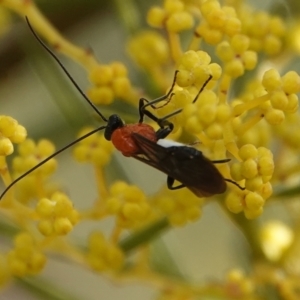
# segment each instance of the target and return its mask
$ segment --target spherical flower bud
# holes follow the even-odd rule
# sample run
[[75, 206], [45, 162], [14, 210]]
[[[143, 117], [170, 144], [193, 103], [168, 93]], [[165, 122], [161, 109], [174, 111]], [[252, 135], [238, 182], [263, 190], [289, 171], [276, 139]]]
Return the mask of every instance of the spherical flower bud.
[[256, 191], [260, 189], [263, 184], [263, 182], [261, 176], [256, 176], [256, 177], [249, 179], [246, 180], [245, 185], [246, 189], [250, 191]]
[[215, 122], [211, 124], [205, 129], [205, 132], [210, 139], [214, 140], [218, 140], [222, 138], [223, 136], [223, 127], [222, 125]]
[[105, 85], [106, 85], [112, 81], [113, 79], [113, 72], [112, 68], [108, 65], [98, 65], [92, 69], [89, 76], [90, 81], [96, 85], [100, 86]]
[[37, 149], [36, 149], [40, 156], [44, 156], [45, 157], [49, 156], [53, 153], [55, 152], [55, 147], [52, 142], [49, 141], [45, 139], [41, 139], [37, 144]]
[[1, 137], [0, 140], [0, 155], [3, 156], [7, 156], [13, 153], [14, 149], [13, 145], [9, 138]]
[[65, 235], [69, 233], [73, 229], [73, 225], [72, 224], [68, 218], [56, 218], [53, 223], [53, 227], [56, 234], [61, 235]]
[[256, 67], [257, 63], [257, 53], [253, 51], [248, 50], [243, 53], [241, 58], [243, 63], [246, 70], [252, 70]]
[[142, 208], [140, 205], [133, 203], [126, 203], [123, 207], [122, 212], [125, 218], [130, 219], [141, 219], [144, 215], [143, 210], [142, 212]]
[[241, 34], [237, 34], [233, 36], [230, 42], [230, 44], [233, 50], [236, 54], [241, 54], [245, 52], [249, 47], [250, 41], [248, 36]]
[[295, 94], [291, 94], [287, 96], [288, 98], [288, 103], [285, 109], [285, 112], [291, 113], [295, 113], [298, 109], [299, 105], [299, 100], [297, 95]]
[[265, 87], [268, 92], [275, 90], [281, 87], [281, 79], [280, 75], [277, 70], [273, 69], [270, 69], [264, 73], [262, 81], [263, 86]]
[[26, 232], [22, 232], [15, 236], [14, 240], [14, 244], [16, 248], [20, 249], [24, 249], [25, 246], [25, 248], [32, 247], [34, 244], [34, 240], [30, 233]]
[[54, 211], [54, 207], [55, 203], [49, 199], [45, 198], [41, 198], [43, 199], [40, 199], [36, 207], [36, 211], [42, 218], [47, 217], [45, 218], [52, 216], [52, 215]]
[[[177, 73], [176, 82], [180, 87], [186, 87], [190, 86], [194, 83], [195, 77], [194, 79], [194, 75], [191, 71], [187, 70], [180, 70], [178, 74]], [[176, 94], [177, 96], [177, 91]]]
[[52, 236], [54, 233], [53, 222], [49, 220], [44, 219], [40, 221], [39, 220], [37, 227], [41, 234], [45, 236]]
[[212, 9], [206, 16], [206, 20], [210, 26], [219, 29], [223, 29], [221, 28], [225, 25], [227, 17], [225, 12], [221, 9]]
[[218, 80], [221, 77], [222, 73], [222, 69], [220, 65], [215, 63], [213, 63], [208, 65], [209, 72], [212, 76], [214, 80]]
[[31, 257], [30, 262], [28, 265], [30, 273], [33, 274], [38, 274], [44, 267], [47, 261], [47, 260], [46, 256], [42, 253], [37, 251], [34, 251]]
[[258, 174], [257, 164], [255, 160], [253, 159], [247, 159], [242, 163], [242, 167], [241, 171], [244, 178], [248, 179], [253, 178]]
[[245, 202], [248, 210], [252, 210], [256, 211], [261, 208], [264, 204], [265, 201], [264, 200], [261, 195], [258, 194], [254, 192], [250, 192], [246, 195], [245, 200]]
[[276, 55], [280, 53], [282, 47], [282, 43], [280, 39], [277, 37], [273, 35], [270, 34], [265, 37], [263, 45], [263, 50], [269, 55]]
[[112, 88], [114, 93], [116, 97], [120, 97], [121, 99], [125, 95], [129, 93], [131, 89], [131, 85], [130, 80], [126, 77], [117, 77], [119, 78], [115, 78], [112, 83]]
[[272, 157], [270, 156], [264, 156], [260, 158], [259, 158], [258, 162], [258, 166], [260, 171], [260, 174], [264, 176], [272, 176], [274, 171], [274, 162]]
[[98, 104], [108, 105], [112, 103], [114, 99], [114, 95], [113, 91], [110, 87], [106, 86], [98, 86], [100, 87], [96, 87], [90, 88], [87, 92], [87, 94], [89, 98], [93, 103]]
[[201, 132], [203, 129], [203, 128], [199, 120], [196, 116], [193, 116], [188, 119], [187, 119], [185, 124], [184, 126], [187, 131], [193, 134], [197, 134]]
[[286, 33], [286, 27], [285, 23], [280, 17], [276, 16], [272, 16], [270, 20], [269, 27], [270, 25], [270, 32], [275, 35], [280, 37], [285, 35]]
[[224, 70], [228, 75], [234, 78], [236, 78], [242, 76], [244, 73], [244, 67], [242, 61], [238, 59], [235, 59], [231, 61], [226, 63]]
[[211, 1], [207, 1], [203, 2], [200, 6], [200, 10], [203, 16], [205, 17], [210, 13], [215, 10], [219, 10], [220, 8], [220, 3], [218, 1], [212, 0]]
[[181, 67], [187, 70], [192, 70], [196, 64], [197, 65], [199, 62], [199, 56], [196, 51], [190, 50], [185, 52], [184, 53], [180, 59], [180, 63], [179, 61]]
[[147, 14], [147, 23], [151, 26], [156, 28], [160, 28], [163, 27], [164, 23], [165, 18], [166, 20], [167, 15], [165, 10], [160, 7], [156, 6], [152, 6], [154, 7], [151, 7]]
[[239, 213], [243, 211], [243, 204], [242, 206], [243, 201], [243, 197], [241, 194], [233, 192], [230, 192], [226, 197], [225, 202], [226, 206], [230, 212], [235, 213]]
[[217, 106], [216, 119], [217, 121], [221, 123], [225, 123], [230, 119], [231, 115], [231, 109], [228, 105], [224, 104], [222, 104]]
[[106, 200], [106, 209], [108, 213], [113, 214], [119, 213], [121, 207], [121, 203], [120, 199], [119, 199], [116, 197], [111, 197]]
[[289, 71], [283, 76], [282, 77], [282, 87], [285, 93], [287, 94], [291, 94], [298, 93], [300, 90], [300, 76], [294, 71]]
[[247, 219], [250, 220], [254, 219], [260, 216], [263, 212], [263, 207], [258, 208], [260, 209], [254, 210], [248, 210], [246, 207], [244, 210], [244, 214]]
[[9, 138], [10, 137], [14, 135], [16, 129], [18, 124], [16, 120], [8, 116], [0, 116], [0, 131], [2, 135]]
[[285, 93], [281, 90], [277, 90], [277, 91], [272, 92], [270, 96], [270, 101], [273, 107], [273, 108], [281, 110], [285, 110], [288, 104], [288, 98]]
[[165, 39], [159, 34], [155, 32], [151, 31], [144, 31], [134, 37], [129, 43], [128, 48], [130, 53], [132, 57], [137, 63], [139, 65], [143, 67], [152, 69], [154, 65], [163, 64], [167, 62], [169, 58], [169, 50], [168, 45]]
[[227, 41], [223, 41], [217, 45], [216, 52], [217, 55], [222, 61], [227, 62], [231, 61], [235, 56], [235, 54], [232, 48], [228, 42]]
[[173, 13], [182, 11], [184, 8], [184, 3], [182, 1], [178, 0], [165, 0], [164, 3], [164, 7], [165, 11], [169, 14], [173, 14]]
[[23, 126], [19, 125], [18, 125], [14, 133], [10, 138], [10, 140], [14, 143], [21, 143], [26, 139], [27, 133], [26, 129]]
[[199, 118], [202, 124], [208, 125], [209, 124], [213, 123], [215, 119], [216, 115], [216, 106], [213, 104], [207, 104], [202, 106], [198, 113]]
[[245, 160], [256, 157], [258, 155], [258, 151], [256, 147], [254, 145], [250, 144], [246, 144], [241, 147], [239, 151], [239, 155], [243, 161], [244, 160]]
[[232, 36], [233, 36], [241, 31], [242, 24], [240, 20], [238, 18], [232, 17], [228, 19], [227, 20], [223, 29], [224, 33], [231, 37]]
[[265, 116], [265, 120], [271, 125], [278, 125], [280, 124], [284, 121], [285, 117], [284, 112], [283, 114], [282, 110], [274, 109], [270, 109], [270, 110], [266, 112]]
[[123, 63], [116, 61], [115, 61], [111, 63], [110, 66], [113, 71], [113, 76], [114, 78], [119, 77], [127, 77], [128, 75], [128, 71], [126, 67]]

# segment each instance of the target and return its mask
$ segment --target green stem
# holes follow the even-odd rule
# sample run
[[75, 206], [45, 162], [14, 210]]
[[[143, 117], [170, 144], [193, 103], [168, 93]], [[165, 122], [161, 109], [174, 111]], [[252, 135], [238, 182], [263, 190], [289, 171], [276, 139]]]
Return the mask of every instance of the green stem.
[[158, 221], [149, 225], [141, 230], [134, 233], [120, 242], [119, 245], [120, 247], [125, 253], [133, 250], [139, 246], [144, 244], [148, 242], [161, 233], [161, 232], [169, 227], [169, 223], [167, 219], [168, 218], [163, 218]]

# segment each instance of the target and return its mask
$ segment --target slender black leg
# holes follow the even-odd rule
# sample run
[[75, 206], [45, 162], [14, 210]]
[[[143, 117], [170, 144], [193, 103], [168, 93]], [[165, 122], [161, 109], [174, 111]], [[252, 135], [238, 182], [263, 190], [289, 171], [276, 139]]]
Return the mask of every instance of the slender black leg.
[[[174, 76], [173, 82], [170, 89], [167, 94], [150, 101], [144, 98], [141, 98], [139, 101], [139, 113], [140, 117], [139, 122], [140, 124], [141, 122], [142, 124], [146, 109], [147, 106], [150, 106], [155, 109], [158, 108], [154, 104], [162, 101], [170, 97], [176, 83], [176, 78], [179, 71], [177, 70], [176, 69]], [[166, 104], [170, 102], [171, 98], [167, 101], [167, 103]]]
[[239, 188], [241, 190], [245, 190], [245, 187], [241, 187], [238, 183], [230, 179], [224, 178], [224, 180], [233, 184]]
[[220, 160], [216, 160], [210, 161], [215, 164], [222, 163], [226, 163], [230, 161], [232, 159], [224, 159]]

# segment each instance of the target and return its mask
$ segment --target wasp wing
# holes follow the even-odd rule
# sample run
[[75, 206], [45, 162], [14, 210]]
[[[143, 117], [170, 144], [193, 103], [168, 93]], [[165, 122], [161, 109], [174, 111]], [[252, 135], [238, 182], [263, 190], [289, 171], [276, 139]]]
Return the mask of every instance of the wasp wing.
[[223, 177], [211, 161], [204, 156], [201, 151], [187, 146], [179, 146], [163, 147], [139, 134], [133, 133], [132, 136], [139, 148], [140, 153], [133, 156], [135, 158], [161, 171], [170, 177], [175, 179], [183, 184], [195, 194], [200, 197], [207, 197], [216, 194], [220, 194], [226, 191], [226, 184]]

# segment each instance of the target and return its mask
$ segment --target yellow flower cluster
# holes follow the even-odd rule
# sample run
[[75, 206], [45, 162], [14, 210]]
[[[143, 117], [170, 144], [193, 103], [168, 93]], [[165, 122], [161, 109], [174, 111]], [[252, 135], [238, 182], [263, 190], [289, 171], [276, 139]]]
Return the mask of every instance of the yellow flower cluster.
[[174, 226], [184, 226], [189, 222], [193, 222], [197, 220], [201, 217], [202, 213], [202, 207], [204, 203], [204, 199], [197, 197], [188, 190], [186, 189], [181, 189], [175, 192], [171, 191], [164, 188], [161, 193], [154, 197], [153, 201], [155, 205], [163, 215], [168, 217], [170, 224]]
[[125, 258], [123, 253], [119, 247], [106, 240], [101, 232], [95, 232], [90, 235], [88, 242], [88, 251], [86, 255], [87, 261], [91, 268], [99, 272], [108, 271], [118, 270], [122, 267], [124, 262], [124, 258]]
[[40, 249], [40, 247], [35, 240], [31, 233], [27, 232], [22, 232], [17, 235], [14, 239], [14, 249], [10, 250], [7, 256], [7, 261], [9, 270], [11, 274], [15, 276], [20, 277], [37, 274], [41, 272], [45, 265], [47, 260], [46, 256], [43, 253]]
[[169, 60], [169, 49], [168, 45], [163, 36], [156, 32], [150, 31], [143, 31], [136, 35], [134, 39], [130, 40], [128, 44], [128, 50], [133, 60], [141, 67], [146, 69], [150, 71], [154, 69], [158, 66], [166, 64]]
[[227, 6], [221, 6], [219, 1], [213, 0], [203, 1], [199, 6], [203, 19], [196, 29], [196, 34], [200, 37], [204, 39], [206, 43], [215, 45], [219, 43], [225, 35], [231, 37], [240, 32], [241, 28], [241, 20], [237, 16], [237, 14], [233, 7]]
[[20, 143], [24, 141], [26, 137], [27, 133], [25, 128], [23, 126], [19, 125], [17, 121], [11, 117], [2, 115], [1, 117], [0, 115], [0, 156], [7, 156], [13, 153], [14, 150], [13, 143]]
[[265, 12], [261, 11], [253, 11], [249, 9], [243, 9], [240, 13], [240, 18], [243, 20], [242, 25], [242, 32], [247, 35], [250, 39], [250, 49], [259, 52], [263, 52], [269, 55], [275, 55], [279, 54], [282, 49], [283, 45], [283, 39], [287, 32], [286, 26], [284, 22], [281, 18], [277, 16], [273, 16]]
[[93, 67], [90, 71], [89, 78], [93, 86], [89, 88], [88, 93], [89, 98], [96, 104], [101, 104], [106, 105], [111, 104], [116, 97], [124, 99], [129, 99], [128, 95], [131, 95], [131, 91], [132, 87], [127, 75], [127, 69], [122, 63], [118, 62], [114, 62], [108, 65], [99, 64]]
[[183, 2], [179, 0], [166, 0], [163, 7], [155, 6], [151, 8], [148, 12], [147, 18], [148, 24], [154, 27], [160, 28], [165, 27], [169, 32], [173, 32], [177, 33], [182, 31], [187, 30], [192, 28], [194, 24], [194, 20], [192, 15], [186, 10]]
[[110, 214], [115, 216], [117, 226], [118, 226], [124, 229], [136, 228], [142, 226], [150, 220], [151, 214], [151, 208], [145, 194], [138, 187], [131, 185], [125, 184], [127, 183], [120, 181], [116, 181], [110, 188], [109, 192], [109, 196], [106, 201], [106, 211]]
[[256, 67], [257, 61], [257, 53], [249, 49], [250, 45], [250, 39], [246, 35], [240, 34], [236, 34], [228, 41], [223, 41], [218, 44], [216, 50], [217, 55], [221, 59], [224, 64], [224, 72], [232, 78], [236, 78], [242, 76], [246, 70], [252, 70]]
[[[78, 162], [87, 163], [91, 163], [97, 166], [103, 166], [109, 163], [113, 149], [112, 143], [108, 141], [104, 138], [103, 134], [93, 134], [79, 143], [79, 144], [75, 146], [73, 153], [74, 157]], [[78, 137], [80, 137], [92, 131], [95, 128], [88, 127], [81, 130]]]
[[[27, 139], [19, 145], [18, 150], [18, 154], [20, 154], [13, 159], [13, 170], [16, 177], [28, 170], [32, 168], [44, 159], [54, 153], [55, 149], [54, 145], [50, 141], [43, 139], [36, 143], [31, 139]], [[51, 159], [35, 171], [30, 175], [37, 175], [45, 177], [50, 175], [56, 170], [57, 164], [55, 159]]]
[[233, 191], [228, 194], [226, 198], [226, 205], [231, 212], [237, 213], [244, 211], [246, 218], [252, 219], [258, 216], [263, 212], [263, 208], [266, 199], [270, 197], [272, 193], [272, 186], [270, 183], [274, 170], [274, 163], [271, 151], [263, 147], [256, 148], [253, 144], [242, 145], [239, 151], [239, 156], [242, 160], [242, 162], [232, 164], [231, 171], [232, 178], [237, 181], [245, 179], [245, 186], [247, 190], [243, 192], [239, 190]]
[[38, 230], [45, 236], [49, 236], [66, 235], [72, 230], [74, 225], [79, 221], [79, 214], [73, 207], [71, 200], [64, 194], [60, 192], [55, 192], [50, 199], [46, 198], [43, 198], [39, 200], [36, 206], [36, 212], [39, 218], [38, 226]]

